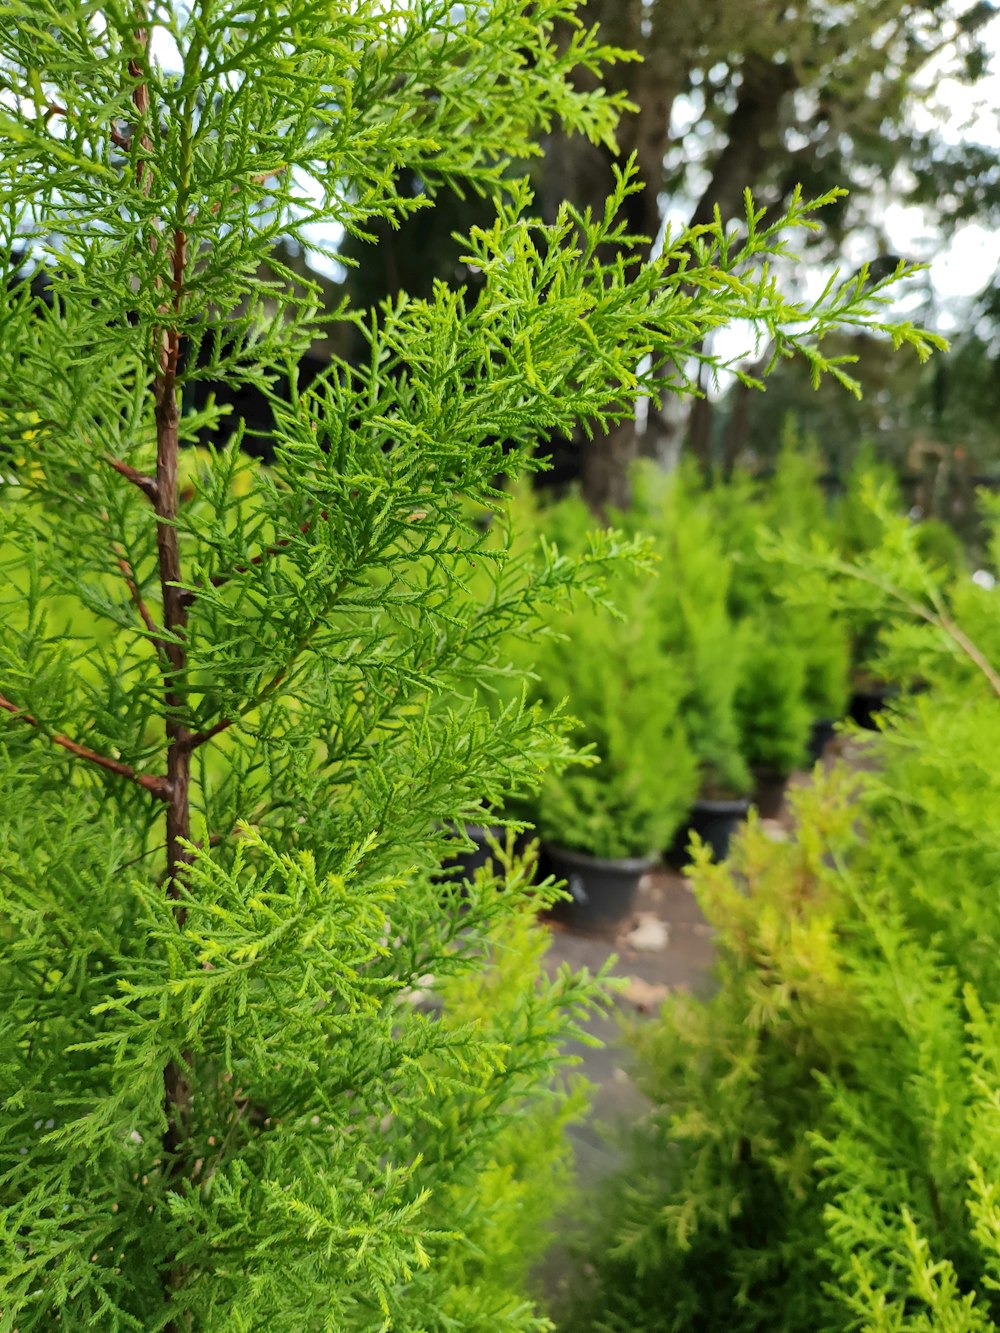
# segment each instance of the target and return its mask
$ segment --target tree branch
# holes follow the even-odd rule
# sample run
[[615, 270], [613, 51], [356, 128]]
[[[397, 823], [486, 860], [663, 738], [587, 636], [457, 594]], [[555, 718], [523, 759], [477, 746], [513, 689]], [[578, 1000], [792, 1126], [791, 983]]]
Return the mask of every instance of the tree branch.
[[116, 551], [118, 566], [123, 575], [132, 600], [152, 638], [152, 640], [158, 651], [163, 652], [163, 644], [160, 630], [148, 609], [138, 590], [132, 566], [122, 553]]
[[775, 132], [783, 99], [797, 86], [795, 72], [789, 63], [781, 64], [758, 55], [751, 55], [744, 62], [742, 83], [737, 103], [728, 120], [725, 131], [726, 143], [716, 161], [710, 182], [704, 191], [690, 218], [689, 226], [711, 224], [717, 206], [723, 217], [741, 217], [743, 210], [743, 192], [748, 184], [759, 180], [762, 164], [767, 160], [768, 144]]
[[75, 756], [135, 783], [162, 800], [170, 800], [170, 785], [166, 777], [139, 774], [129, 765], [97, 752], [72, 740], [61, 733], [49, 733], [35, 716], [23, 710], [0, 694], [0, 708], [29, 725], [37, 728], [53, 742]]
[[192, 751], [226, 730], [233, 725], [236, 719], [227, 717], [220, 720], [205, 730], [197, 733], [189, 733], [186, 737], [184, 743], [188, 751]]
[[[137, 27], [135, 35], [142, 58], [132, 57], [128, 63], [128, 74], [137, 81], [132, 94], [133, 104], [136, 110], [137, 122], [141, 123], [147, 117], [150, 107], [150, 93], [142, 63], [146, 56], [147, 34], [144, 11], [140, 5], [139, 10], [141, 26]], [[136, 182], [146, 195], [150, 194], [151, 176], [148, 162], [140, 157], [136, 166]], [[152, 143], [147, 134], [141, 134], [140, 146], [148, 155], [152, 156]]]
[[[291, 544], [292, 537], [280, 538], [243, 564], [235, 566], [226, 573], [215, 575], [209, 580], [210, 586], [217, 588], [223, 586], [239, 574], [245, 573], [256, 567]], [[189, 607], [196, 599], [199, 594], [197, 589], [182, 589], [181, 594], [184, 605]], [[316, 520], [312, 519], [299, 525], [298, 532], [303, 535], [308, 532]], [[327, 517], [327, 511], [323, 509], [317, 517], [323, 522]]]
[[914, 617], [937, 628], [950, 638], [987, 681], [996, 696], [1000, 699], [1000, 674], [982, 651], [949, 616], [943, 607], [932, 594], [931, 601], [936, 604], [929, 608], [918, 601], [897, 586], [860, 566], [852, 565], [842, 561], [835, 561], [829, 566], [841, 574], [874, 587], [898, 603]]
[[104, 460], [121, 475], [138, 487], [155, 506], [157, 502], [158, 491], [156, 478], [143, 473], [121, 460], [108, 455]]
[[[272, 170], [250, 177], [247, 183], [251, 185], [263, 185], [271, 178], [281, 176], [287, 169], [287, 164], [282, 164]], [[218, 214], [222, 206], [221, 201], [217, 201], [211, 205], [210, 211], [213, 216]], [[231, 194], [238, 194], [245, 187], [241, 185], [233, 185]]]

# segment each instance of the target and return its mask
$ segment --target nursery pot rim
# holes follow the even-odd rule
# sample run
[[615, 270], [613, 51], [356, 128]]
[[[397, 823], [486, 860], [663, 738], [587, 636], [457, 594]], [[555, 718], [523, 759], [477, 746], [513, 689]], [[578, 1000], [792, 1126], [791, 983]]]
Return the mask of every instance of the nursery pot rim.
[[569, 848], [559, 843], [546, 840], [544, 845], [549, 852], [571, 863], [575, 863], [582, 867], [604, 870], [616, 870], [633, 873], [644, 873], [654, 867], [659, 859], [654, 853], [641, 857], [601, 858]]
[[748, 812], [751, 802], [751, 798], [747, 796], [725, 798], [696, 798], [692, 803], [691, 809], [700, 811], [712, 815], [722, 815], [742, 813]]

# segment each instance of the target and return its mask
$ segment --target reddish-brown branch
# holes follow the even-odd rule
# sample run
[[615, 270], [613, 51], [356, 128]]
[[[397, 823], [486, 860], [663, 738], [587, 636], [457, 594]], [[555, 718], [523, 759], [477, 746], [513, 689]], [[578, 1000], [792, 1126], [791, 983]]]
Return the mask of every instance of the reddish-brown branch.
[[[287, 537], [276, 541], [243, 564], [237, 565], [225, 573], [212, 576], [209, 582], [212, 587], [222, 587], [238, 575], [248, 572], [290, 545], [293, 538]], [[185, 603], [188, 607], [198, 596], [198, 589], [185, 589], [182, 594]], [[315, 520], [309, 520], [299, 525], [298, 532], [303, 535], [310, 530]], [[328, 512], [324, 509], [318, 516], [321, 521], [325, 521]]]
[[137, 773], [131, 766], [95, 751], [74, 741], [62, 734], [47, 732], [35, 716], [23, 710], [0, 694], [0, 708], [29, 725], [40, 729], [55, 744], [76, 756], [137, 784], [164, 801], [170, 800], [169, 783], [165, 777]]
[[[172, 252], [172, 275], [173, 309], [175, 314], [179, 313], [183, 294], [184, 273], [187, 256], [187, 237], [183, 228], [177, 227], [174, 232]], [[175, 379], [179, 354], [179, 339], [175, 338], [174, 346], [171, 351], [172, 359], [171, 374]]]
[[[176, 899], [179, 895], [178, 874], [191, 857], [181, 844], [190, 840], [188, 792], [190, 777], [190, 754], [188, 734], [181, 720], [184, 700], [180, 687], [186, 667], [185, 637], [188, 615], [180, 590], [181, 572], [178, 535], [175, 523], [178, 505], [178, 434], [179, 418], [176, 389], [178, 334], [166, 330], [161, 351], [161, 370], [155, 381], [157, 438], [157, 547], [165, 632], [164, 649], [165, 656], [164, 693], [168, 750], [167, 771], [172, 793], [167, 812], [168, 893]], [[177, 910], [183, 924], [183, 908]]]
[[[248, 179], [247, 184], [252, 185], [262, 185], [271, 178], [279, 176], [287, 170], [287, 164], [283, 164], [270, 171], [260, 173]], [[212, 206], [210, 210], [213, 216], [218, 214], [222, 206], [222, 202], [217, 200]], [[233, 195], [239, 194], [245, 187], [245, 185], [234, 185], [231, 191]]]
[[[277, 554], [291, 543], [292, 538], [283, 538], [271, 544], [255, 556], [249, 559], [245, 564], [234, 566], [232, 570], [226, 573], [213, 576], [211, 582], [213, 587], [222, 587], [235, 576], [247, 572], [251, 569], [258, 566], [273, 555]], [[307, 522], [300, 525], [299, 531], [304, 534], [311, 527], [311, 523]]]
[[119, 555], [117, 560], [118, 566], [124, 577], [130, 596], [146, 627], [152, 637], [152, 641], [159, 651], [163, 650], [161, 632], [139, 592], [132, 567], [128, 561], [123, 555]]
[[205, 730], [197, 733], [189, 733], [186, 739], [187, 750], [192, 751], [231, 727], [235, 723], [235, 718], [223, 718]]
[[154, 506], [157, 501], [157, 482], [155, 478], [143, 473], [121, 460], [107, 455], [104, 460], [120, 474], [142, 491]]
[[[131, 136], [122, 133], [118, 126], [112, 122], [109, 132], [111, 143], [126, 153], [131, 152], [132, 140]], [[45, 119], [46, 123], [53, 117], [69, 118], [69, 110], [58, 103], [50, 102], [45, 109]]]
[[[189, 734], [183, 722], [187, 613], [180, 586], [181, 572], [179, 537], [176, 525], [179, 502], [178, 472], [179, 420], [177, 373], [181, 341], [180, 322], [187, 248], [185, 233], [175, 224], [172, 241], [169, 305], [160, 308], [164, 321], [155, 336], [156, 371], [153, 384], [156, 449], [155, 479], [117, 468], [151, 498], [156, 514], [156, 541], [163, 616], [161, 660], [167, 757], [166, 848], [165, 892], [173, 902], [177, 928], [184, 928], [186, 914], [182, 899], [183, 874], [190, 863], [190, 761]], [[166, 1063], [163, 1073], [163, 1104], [166, 1126], [163, 1137], [164, 1168], [172, 1186], [186, 1175], [185, 1155], [191, 1104], [191, 1055], [184, 1052]], [[151, 194], [153, 144], [141, 127], [149, 122], [150, 96], [144, 68], [147, 56], [147, 0], [136, 0], [136, 54], [128, 63], [128, 73], [135, 81], [132, 96], [140, 139], [136, 159], [136, 182], [143, 194]], [[186, 1277], [186, 1265], [169, 1263], [163, 1273], [164, 1293], [169, 1302]], [[159, 254], [162, 232], [155, 222], [148, 236], [150, 253]], [[164, 1333], [175, 1333], [188, 1322], [184, 1315], [167, 1321]], [[164, 282], [157, 274], [156, 287], [161, 290]]]
[[[143, 57], [132, 57], [128, 63], [128, 71], [131, 77], [137, 80], [131, 96], [137, 115], [137, 120], [140, 124], [147, 118], [150, 107], [150, 96], [142, 63], [145, 59], [147, 40], [147, 33], [144, 23], [136, 29], [136, 40]], [[140, 157], [136, 167], [136, 182], [147, 196], [151, 187], [151, 177], [149, 165], [145, 158]], [[152, 156], [152, 143], [147, 134], [143, 133], [140, 139], [140, 146], [148, 156]]]
[[[154, 381], [156, 440], [156, 539], [165, 636], [163, 643], [163, 675], [169, 797], [166, 810], [166, 893], [174, 903], [174, 915], [179, 929], [183, 929], [187, 915], [182, 900], [183, 874], [192, 861], [189, 793], [191, 765], [190, 735], [183, 722], [184, 697], [181, 687], [186, 667], [187, 608], [182, 596], [179, 536], [176, 525], [178, 506], [179, 409], [177, 387], [180, 334], [176, 326], [182, 298], [186, 240], [179, 227], [174, 231], [172, 261], [174, 327], [164, 326], [159, 336], [158, 372]], [[191, 1056], [186, 1052], [165, 1064], [163, 1076], [163, 1099], [166, 1127], [163, 1137], [163, 1151], [169, 1177], [177, 1181], [185, 1175], [184, 1148], [187, 1139], [191, 1099]], [[170, 1292], [184, 1281], [185, 1267], [173, 1266], [164, 1274], [165, 1290]], [[165, 1333], [176, 1333], [180, 1324], [171, 1320]]]

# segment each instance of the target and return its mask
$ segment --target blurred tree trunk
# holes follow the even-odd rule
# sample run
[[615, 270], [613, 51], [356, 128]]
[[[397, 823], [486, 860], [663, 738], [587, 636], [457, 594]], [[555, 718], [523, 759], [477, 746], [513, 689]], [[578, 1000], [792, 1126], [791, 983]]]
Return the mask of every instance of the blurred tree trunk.
[[[824, 210], [824, 254], [834, 256], [845, 232], [869, 237], [873, 260], [880, 252], [880, 221], [891, 183], [900, 201], [915, 200], [950, 226], [982, 213], [994, 190], [996, 151], [978, 146], [957, 146], [913, 123], [911, 107], [926, 95], [928, 61], [936, 60], [936, 78], [975, 83], [987, 66], [981, 31], [993, 8], [974, 0], [846, 0], [836, 6], [817, 0], [586, 0], [579, 12], [583, 23], [601, 28], [603, 40], [643, 57], [609, 68], [605, 82], [611, 92], [624, 91], [638, 109], [620, 122], [617, 153], [553, 129], [543, 140], [543, 155], [531, 165], [539, 210], [552, 221], [562, 200], [601, 212], [614, 183], [613, 168], [634, 153], [644, 188], [625, 203], [629, 231], [648, 238], [646, 253], [659, 243], [665, 207], [691, 224], [711, 223], [716, 207], [725, 222], [743, 217], [745, 188], [751, 188], [758, 206], [780, 209], [798, 184], [812, 197], [840, 184], [851, 188], [851, 198]], [[350, 267], [344, 289], [359, 309], [401, 292], [425, 296], [439, 275], [475, 290], [478, 275], [465, 269], [452, 234], [493, 220], [491, 201], [453, 195], [407, 220], [398, 232], [373, 227], [380, 241], [376, 252], [360, 237], [347, 236], [340, 250]], [[628, 505], [628, 468], [641, 455], [669, 469], [685, 447], [707, 468], [711, 463], [713, 404], [664, 393], [649, 403], [639, 426], [624, 421], [599, 438], [552, 445], [580, 474], [586, 499], [596, 512]], [[762, 405], [757, 401], [740, 431], [748, 440]]]
[[[941, 183], [969, 177], [961, 156], [914, 126], [909, 116], [915, 79], [932, 57], [946, 62], [951, 77], [973, 83], [985, 69], [981, 32], [993, 8], [967, 0], [929, 6], [914, 0], [852, 0], [837, 9], [812, 0], [791, 7], [783, 0], [587, 0], [580, 13], [585, 23], [599, 25], [608, 42], [641, 53], [642, 63], [624, 62], [610, 71], [609, 86], [626, 92], [639, 109], [623, 119], [619, 132], [620, 162], [634, 152], [645, 188], [628, 201], [628, 225], [656, 245], [661, 231], [664, 192], [690, 201], [689, 224], [742, 218], [745, 189], [752, 188], [758, 206], [782, 208], [797, 185], [816, 195], [838, 184], [852, 187], [854, 216], [843, 203], [827, 211], [828, 250], [834, 250], [845, 228], [869, 228], [875, 258], [879, 249], [871, 204], [902, 161], [912, 170], [911, 196], [946, 215], [948, 194]], [[660, 402], [650, 402], [643, 427], [624, 422], [604, 436], [576, 442], [585, 497], [596, 513], [628, 503], [628, 466], [641, 455], [670, 467], [686, 445], [706, 468], [710, 465], [712, 401], [683, 402], [666, 392]], [[549, 219], [564, 197], [580, 207], [601, 208], [613, 182], [613, 156], [608, 150], [555, 133], [547, 138], [538, 195]], [[684, 99], [686, 127], [672, 137], [678, 99]]]
[[[540, 192], [546, 217], [551, 220], [563, 198], [599, 211], [613, 186], [613, 167], [635, 154], [644, 188], [627, 201], [629, 229], [648, 238], [647, 253], [658, 243], [662, 225], [661, 196], [674, 102], [687, 88], [690, 75], [691, 39], [686, 19], [690, 6], [627, 0], [587, 0], [584, 22], [599, 24], [607, 41], [641, 53], [643, 61], [622, 63], [610, 72], [609, 86], [625, 90], [638, 109], [623, 119], [619, 131], [620, 156], [616, 159], [607, 148], [556, 133], [548, 139]], [[782, 101], [794, 85], [792, 66], [752, 55], [744, 61], [740, 92], [723, 130], [723, 145], [714, 162], [712, 173], [690, 217], [692, 226], [711, 221], [717, 206], [724, 218], [742, 215], [744, 189], [759, 178], [766, 162], [773, 157]], [[596, 513], [628, 505], [628, 469], [642, 455], [666, 467], [675, 463], [690, 422], [690, 405], [666, 392], [660, 402], [650, 401], [643, 429], [629, 420], [590, 440], [578, 439], [582, 488], [588, 503]], [[709, 465], [710, 403], [695, 399], [694, 419], [700, 428], [691, 442], [703, 465]]]

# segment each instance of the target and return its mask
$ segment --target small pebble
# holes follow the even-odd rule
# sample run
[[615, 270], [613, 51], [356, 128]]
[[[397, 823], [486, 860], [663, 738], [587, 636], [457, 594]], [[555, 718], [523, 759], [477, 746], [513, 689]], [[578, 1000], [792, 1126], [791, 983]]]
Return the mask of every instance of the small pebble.
[[669, 924], [653, 913], [639, 913], [636, 924], [623, 938], [622, 942], [628, 947], [641, 952], [661, 952], [667, 948], [669, 941]]

